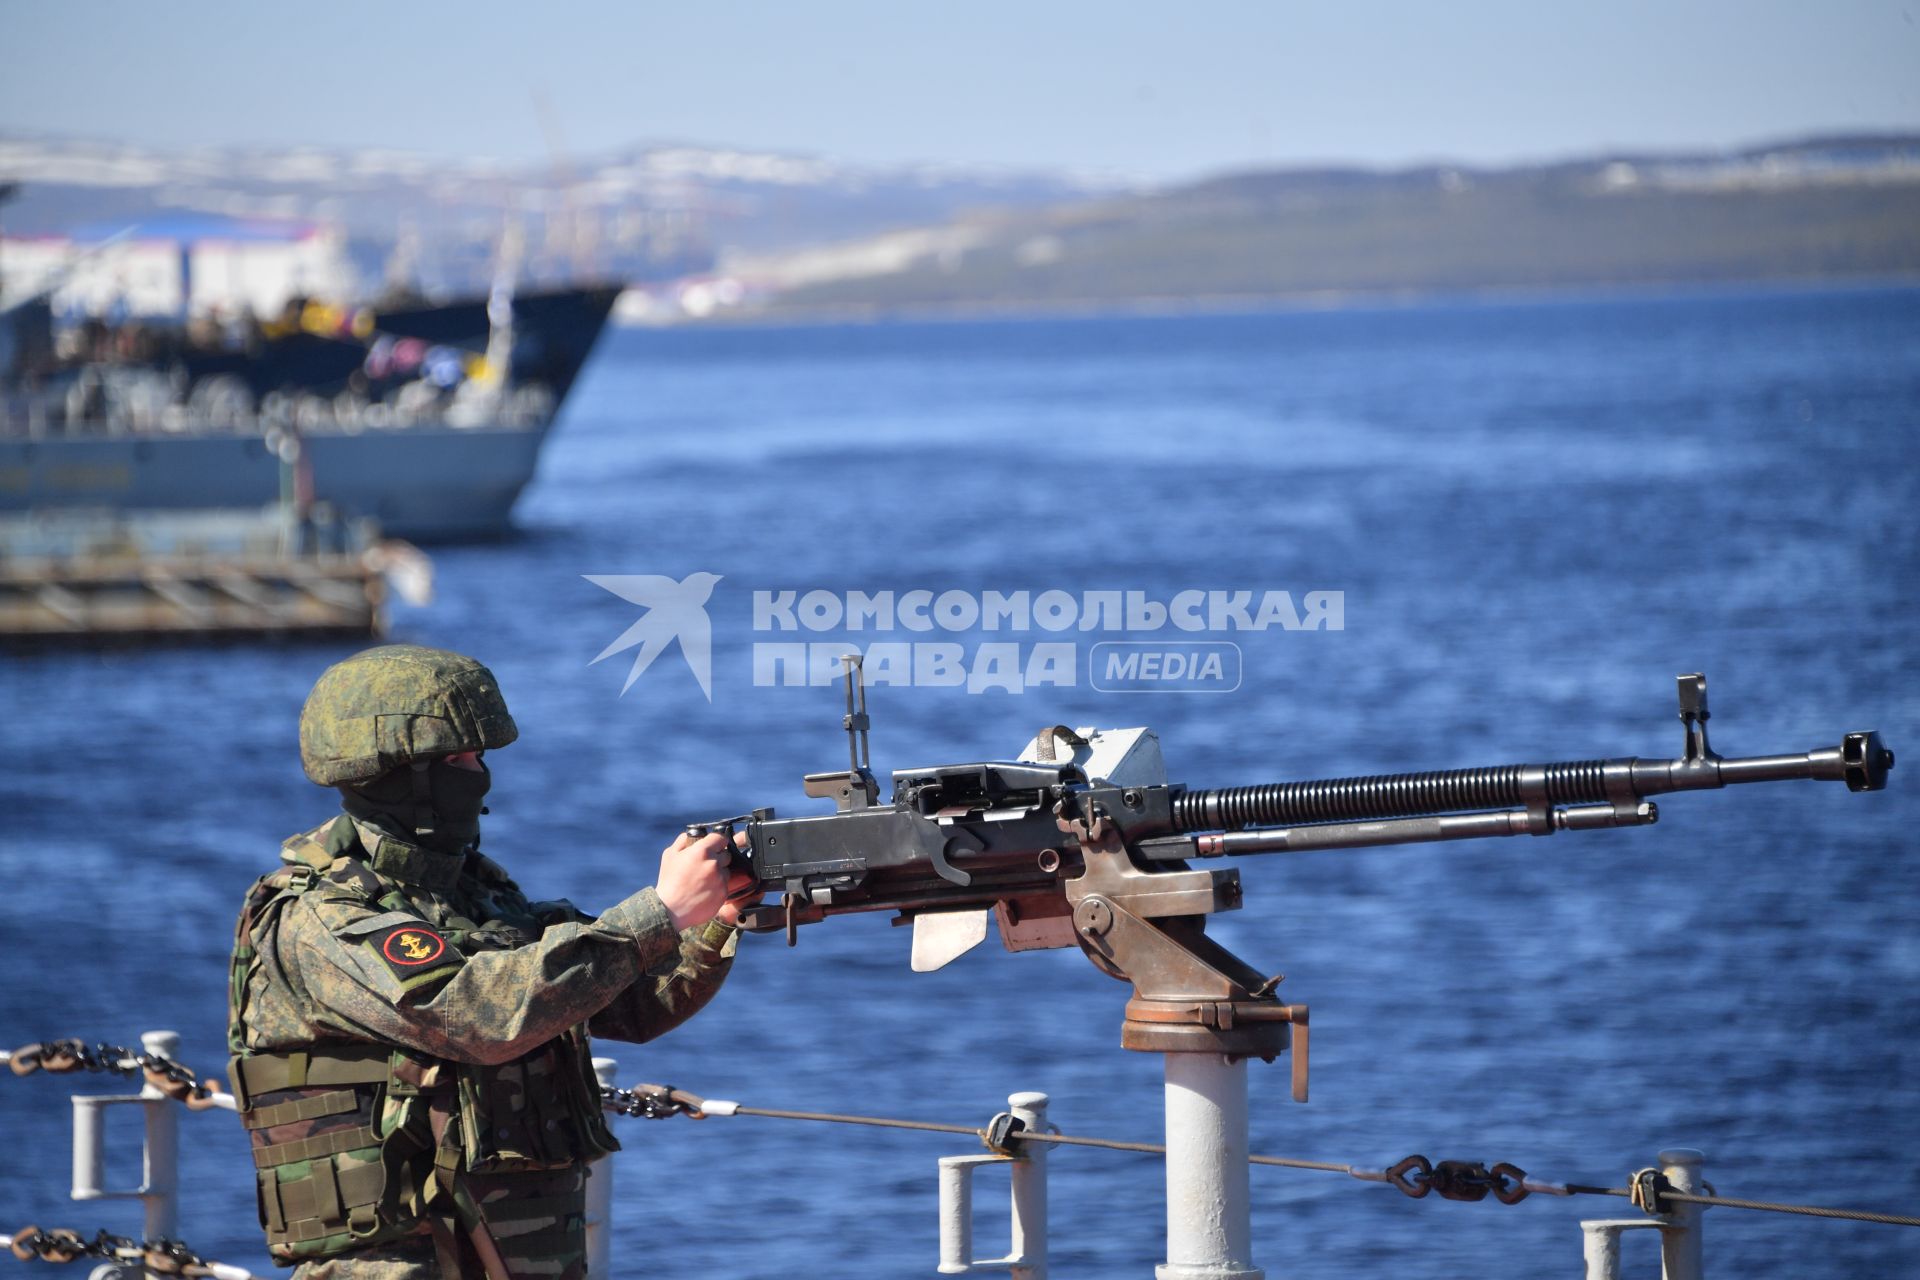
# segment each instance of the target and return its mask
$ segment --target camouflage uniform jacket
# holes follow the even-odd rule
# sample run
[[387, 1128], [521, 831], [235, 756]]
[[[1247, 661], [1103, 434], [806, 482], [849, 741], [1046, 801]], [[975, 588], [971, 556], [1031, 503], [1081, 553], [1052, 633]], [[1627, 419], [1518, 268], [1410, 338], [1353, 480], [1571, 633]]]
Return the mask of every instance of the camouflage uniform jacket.
[[[362, 1220], [350, 1239], [334, 1234], [297, 1249], [274, 1247], [277, 1262], [309, 1259], [300, 1277], [419, 1277], [437, 1273], [429, 1226], [438, 1221], [457, 1234], [457, 1256], [437, 1229], [438, 1269], [559, 1278], [584, 1276], [584, 1233], [579, 1211], [587, 1161], [617, 1147], [599, 1112], [587, 1059], [589, 1034], [639, 1043], [672, 1029], [706, 1005], [730, 969], [737, 931], [717, 921], [676, 935], [657, 893], [648, 887], [594, 919], [565, 902], [530, 902], [498, 866], [476, 852], [458, 856], [435, 853], [344, 815], [282, 847], [300, 890], [257, 928], [248, 963], [236, 969], [234, 1039], [242, 1057], [395, 1053], [393, 1081], [362, 1091], [357, 1115], [311, 1119], [323, 1096], [313, 1088], [274, 1094], [249, 1120], [263, 1173], [262, 1220], [290, 1220], [295, 1212], [265, 1199], [279, 1188], [260, 1148], [296, 1155], [356, 1121], [386, 1138], [384, 1148], [333, 1156], [329, 1176], [343, 1183], [355, 1171], [382, 1178], [354, 1160], [387, 1163], [379, 1227]], [[409, 1124], [430, 1149], [397, 1158], [395, 1131]], [[289, 1123], [261, 1127], [276, 1109]]]

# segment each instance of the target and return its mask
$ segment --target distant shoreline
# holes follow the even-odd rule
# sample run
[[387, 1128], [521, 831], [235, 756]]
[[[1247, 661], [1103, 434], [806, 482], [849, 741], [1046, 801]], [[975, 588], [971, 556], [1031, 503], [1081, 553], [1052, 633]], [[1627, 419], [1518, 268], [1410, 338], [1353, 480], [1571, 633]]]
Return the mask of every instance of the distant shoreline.
[[1920, 288], [1920, 273], [1876, 273], [1871, 275], [1814, 277], [1798, 276], [1719, 281], [1679, 281], [1570, 285], [1514, 285], [1451, 289], [1333, 290], [1271, 295], [1228, 294], [1101, 301], [1031, 301], [992, 303], [850, 304], [783, 308], [772, 307], [622, 326], [627, 329], [768, 328], [1073, 319], [1152, 318], [1287, 313], [1415, 310], [1444, 305], [1523, 305], [1640, 299], [1792, 294], [1894, 292]]

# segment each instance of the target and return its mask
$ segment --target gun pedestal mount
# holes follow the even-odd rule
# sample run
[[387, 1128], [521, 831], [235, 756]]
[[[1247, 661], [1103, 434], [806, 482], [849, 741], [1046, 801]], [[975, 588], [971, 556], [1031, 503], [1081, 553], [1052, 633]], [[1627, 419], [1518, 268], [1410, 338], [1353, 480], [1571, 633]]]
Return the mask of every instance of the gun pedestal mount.
[[1305, 1102], [1307, 1009], [1281, 1004], [1270, 995], [1279, 978], [1267, 979], [1204, 933], [1204, 916], [1216, 910], [1237, 908], [1242, 898], [1237, 869], [1143, 871], [1134, 863], [1114, 827], [1097, 810], [1091, 822], [1061, 816], [1061, 829], [1078, 836], [1086, 870], [1065, 885], [1077, 942], [1099, 969], [1134, 986], [1121, 1030], [1124, 1049], [1165, 1054], [1165, 1106], [1167, 1262], [1156, 1268], [1156, 1280], [1262, 1280], [1264, 1273], [1252, 1265], [1247, 1058], [1273, 1059], [1286, 1049], [1292, 1032], [1294, 1099]]
[[1112, 826], [1097, 815], [1091, 825], [1062, 817], [1061, 828], [1078, 836], [1086, 871], [1065, 885], [1077, 942], [1097, 967], [1134, 987], [1122, 1028], [1122, 1046], [1142, 1052], [1203, 1053], [1271, 1061], [1290, 1048], [1293, 1054], [1293, 1099], [1307, 1101], [1308, 1007], [1280, 1003], [1272, 994], [1281, 978], [1266, 977], [1205, 934], [1204, 915], [1240, 906], [1241, 892], [1237, 869], [1143, 871], [1135, 864]]
[[1283, 1005], [1271, 994], [1282, 978], [1267, 978], [1205, 934], [1205, 915], [1240, 907], [1242, 893], [1237, 870], [1141, 869], [1096, 800], [1087, 805], [1091, 820], [1074, 817], [1062, 805], [1057, 822], [1062, 832], [1076, 837], [1085, 870], [1064, 885], [1076, 941], [1098, 969], [1133, 985], [1121, 1031], [1124, 1049], [1164, 1054], [1167, 1261], [1156, 1268], [1156, 1280], [1264, 1280], [1264, 1272], [1252, 1264], [1247, 1059], [1257, 1057], [1269, 1062], [1291, 1047], [1293, 1098], [1306, 1102], [1308, 1011], [1304, 1005]]
[[1165, 1122], [1168, 1261], [1156, 1268], [1156, 1280], [1262, 1280], [1264, 1273], [1252, 1265], [1247, 1058], [1271, 1061], [1292, 1044], [1293, 1098], [1304, 1103], [1307, 1095], [1307, 1007], [1282, 1004], [1271, 994], [1280, 977], [1266, 978], [1204, 933], [1205, 914], [1241, 905], [1238, 869], [1145, 871], [1135, 864], [1113, 826], [1096, 811], [1091, 823], [1061, 816], [1060, 829], [1077, 836], [1086, 870], [1065, 884], [1076, 940], [1098, 969], [1133, 985], [1121, 1032], [1124, 1049], [1165, 1054]]

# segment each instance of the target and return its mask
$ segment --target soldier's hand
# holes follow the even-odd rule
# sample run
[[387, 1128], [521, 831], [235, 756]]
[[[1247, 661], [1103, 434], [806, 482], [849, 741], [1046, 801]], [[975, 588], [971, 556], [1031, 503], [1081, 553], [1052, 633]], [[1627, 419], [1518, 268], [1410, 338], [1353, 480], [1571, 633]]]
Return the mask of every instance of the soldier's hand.
[[[757, 878], [745, 869], [745, 859], [735, 857], [733, 867], [728, 876], [728, 895], [726, 901], [716, 914], [725, 924], [734, 925], [738, 924], [738, 913], [742, 908], [758, 903], [762, 897]], [[734, 838], [736, 848], [743, 849], [748, 847], [748, 835], [744, 832], [738, 832]]]
[[726, 901], [728, 890], [727, 854], [725, 838], [717, 833], [694, 839], [683, 832], [662, 854], [656, 889], [671, 918], [676, 932], [702, 925], [714, 917]]

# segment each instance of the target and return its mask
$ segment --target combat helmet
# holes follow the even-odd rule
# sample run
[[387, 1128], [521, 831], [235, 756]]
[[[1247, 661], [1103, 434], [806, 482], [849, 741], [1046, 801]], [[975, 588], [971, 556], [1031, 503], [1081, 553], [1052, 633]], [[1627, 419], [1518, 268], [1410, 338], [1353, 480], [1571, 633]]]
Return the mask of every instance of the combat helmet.
[[316, 683], [303, 708], [299, 728], [300, 756], [307, 778], [323, 787], [363, 783], [405, 764], [458, 753], [503, 748], [519, 736], [493, 674], [476, 660], [444, 650], [401, 644], [368, 649], [328, 668]]

